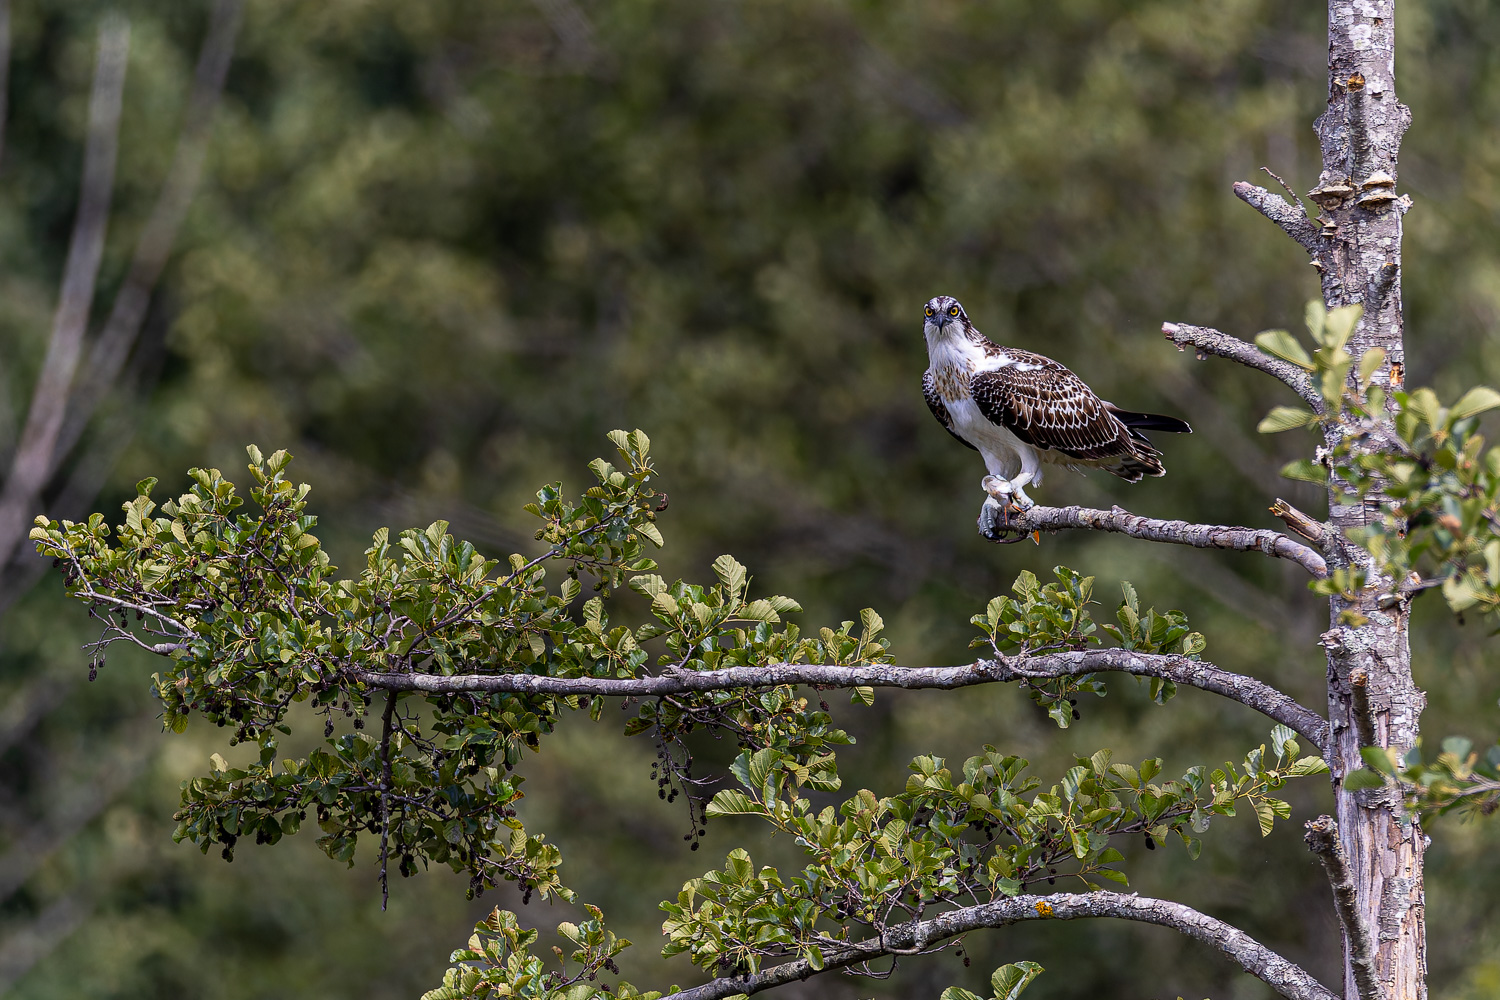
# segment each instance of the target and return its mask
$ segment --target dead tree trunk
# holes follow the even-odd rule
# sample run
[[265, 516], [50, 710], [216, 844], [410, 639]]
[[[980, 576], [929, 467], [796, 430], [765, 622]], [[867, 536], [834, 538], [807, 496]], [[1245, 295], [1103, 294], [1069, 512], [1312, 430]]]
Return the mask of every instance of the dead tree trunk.
[[[1367, 563], [1368, 581], [1354, 600], [1332, 598], [1330, 630], [1324, 635], [1328, 669], [1329, 719], [1334, 732], [1328, 758], [1333, 774], [1339, 838], [1354, 890], [1354, 914], [1364, 926], [1345, 925], [1345, 996], [1369, 998], [1373, 988], [1389, 1000], [1422, 1000], [1427, 996], [1422, 865], [1425, 840], [1418, 820], [1406, 816], [1391, 790], [1351, 791], [1343, 788], [1342, 777], [1361, 767], [1361, 745], [1392, 747], [1403, 753], [1415, 744], [1425, 698], [1413, 682], [1408, 634], [1409, 598], [1400, 597], [1400, 582], [1382, 578], [1361, 550], [1347, 546], [1330, 561], [1345, 565]], [[1328, 307], [1363, 303], [1363, 317], [1348, 347], [1355, 360], [1377, 348], [1387, 357], [1375, 381], [1399, 389], [1404, 366], [1403, 323], [1400, 289], [1402, 215], [1411, 202], [1395, 194], [1400, 142], [1410, 120], [1410, 110], [1397, 101], [1394, 73], [1394, 0], [1329, 0], [1329, 104], [1315, 124], [1322, 152], [1322, 174], [1312, 196], [1322, 209], [1320, 247], [1314, 253]], [[1336, 482], [1330, 488], [1330, 519], [1340, 535], [1380, 514], [1340, 492]], [[1343, 430], [1334, 424], [1327, 445], [1334, 446]]]

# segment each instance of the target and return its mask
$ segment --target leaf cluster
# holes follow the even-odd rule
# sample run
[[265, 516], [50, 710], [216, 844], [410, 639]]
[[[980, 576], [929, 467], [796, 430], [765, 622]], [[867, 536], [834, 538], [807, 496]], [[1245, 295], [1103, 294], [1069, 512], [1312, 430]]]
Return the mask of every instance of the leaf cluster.
[[[448, 533], [446, 522], [403, 532], [393, 544], [385, 528], [376, 533], [358, 577], [340, 579], [313, 531], [307, 488], [284, 478], [290, 455], [249, 449], [252, 484], [246, 499], [218, 470], [193, 470], [190, 491], [157, 507], [146, 479], [114, 532], [97, 513], [84, 523], [39, 520], [31, 538], [64, 572], [68, 590], [104, 622], [94, 670], [112, 642], [127, 641], [168, 656], [169, 667], [153, 677], [168, 728], [181, 733], [195, 714], [232, 731], [228, 743], [256, 743], [256, 759], [233, 767], [216, 754], [207, 773], [184, 783], [176, 836], [230, 857], [240, 837], [272, 843], [315, 819], [325, 853], [352, 864], [360, 837], [373, 834], [404, 876], [433, 861], [470, 873], [473, 890], [514, 879], [529, 893], [571, 895], [557, 878], [558, 851], [524, 829], [514, 813], [523, 779], [509, 771], [552, 730], [561, 711], [588, 709], [597, 719], [604, 699], [463, 690], [448, 694], [379, 689], [385, 675], [523, 674], [631, 679], [651, 673], [649, 643], [659, 642], [658, 669], [691, 670], [772, 662], [865, 663], [888, 657], [877, 614], [805, 636], [781, 616], [801, 609], [788, 597], [750, 598], [747, 569], [727, 555], [714, 563], [718, 584], [664, 583], [643, 551], [662, 542], [655, 520], [665, 501], [653, 487], [648, 438], [638, 431], [612, 433], [620, 463], [591, 462], [595, 484], [574, 501], [552, 483], [526, 509], [540, 519], [541, 555], [493, 561]], [[696, 725], [726, 727], [750, 742], [814, 761], [825, 745], [850, 742], [823, 711], [783, 687], [647, 701], [627, 728], [675, 745]], [[650, 620], [635, 627], [611, 624], [605, 603], [625, 580], [650, 600]], [[310, 714], [323, 719], [323, 747], [279, 760], [280, 741]], [[581, 601], [582, 575], [594, 577], [597, 595]], [[555, 582], [548, 579], [548, 563], [562, 565]], [[682, 767], [663, 779], [683, 783]]]
[[[1026, 655], [1082, 650], [1102, 643], [1090, 611], [1094, 579], [1060, 565], [1052, 570], [1057, 581], [1043, 585], [1031, 571], [1022, 571], [1012, 586], [1014, 597], [1002, 595], [991, 600], [983, 613], [970, 619], [983, 633], [971, 641], [971, 647], [989, 647], [998, 657], [1017, 652]], [[1136, 590], [1127, 582], [1122, 582], [1122, 601], [1116, 612], [1117, 625], [1104, 624], [1101, 629], [1121, 648], [1144, 653], [1181, 655], [1196, 659], [1206, 646], [1204, 636], [1191, 630], [1182, 611], [1157, 612], [1154, 608], [1141, 611]], [[1023, 681], [1024, 690], [1063, 729], [1079, 716], [1074, 695], [1087, 692], [1102, 697], [1106, 692], [1105, 683], [1092, 674]], [[1149, 678], [1152, 697], [1161, 705], [1175, 694], [1176, 684], [1160, 678]]]
[[423, 994], [422, 1000], [501, 1000], [506, 997], [521, 1000], [584, 1000], [604, 996], [628, 1000], [658, 1000], [662, 992], [641, 993], [624, 981], [613, 986], [597, 981], [602, 972], [620, 972], [613, 959], [632, 943], [607, 930], [601, 910], [591, 904], [584, 905], [591, 918], [580, 923], [560, 922], [556, 933], [571, 946], [570, 950], [554, 945], [555, 968], [531, 951], [539, 937], [539, 931], [522, 927], [513, 912], [497, 908], [476, 926], [467, 947], [453, 952], [441, 986]]
[[[1349, 541], [1363, 548], [1373, 560], [1373, 568], [1407, 592], [1438, 584], [1454, 612], [1476, 608], [1487, 613], [1500, 609], [1500, 450], [1489, 448], [1477, 429], [1479, 415], [1500, 406], [1500, 392], [1480, 385], [1446, 406], [1430, 388], [1388, 390], [1373, 380], [1387, 358], [1378, 347], [1364, 353], [1355, 372], [1346, 345], [1360, 319], [1362, 306], [1353, 305], [1325, 311], [1320, 301], [1309, 302], [1306, 317], [1310, 334], [1321, 346], [1310, 356], [1287, 331], [1268, 331], [1255, 338], [1263, 350], [1313, 373], [1325, 406], [1319, 411], [1277, 406], [1258, 427], [1264, 433], [1307, 427], [1322, 429], [1329, 444], [1320, 450], [1318, 462], [1296, 461], [1282, 470], [1289, 478], [1336, 484], [1332, 494], [1336, 502], [1380, 509], [1380, 515], [1365, 527], [1349, 532]], [[1336, 566], [1327, 579], [1312, 584], [1317, 592], [1353, 596], [1366, 585], [1370, 566]]]
[[865, 789], [838, 805], [816, 809], [804, 790], [834, 788], [831, 765], [810, 775], [773, 749], [741, 753], [733, 769], [739, 788], [720, 790], [709, 805], [708, 815], [751, 815], [795, 840], [809, 859], [802, 872], [788, 878], [770, 866], [757, 869], [746, 851], [731, 851], [724, 868], [687, 882], [676, 901], [664, 903], [667, 955], [687, 952], [696, 964], [725, 974], [757, 971], [765, 959], [798, 955], [817, 969], [848, 945], [859, 928], [878, 934], [933, 910], [989, 900], [1063, 877], [1096, 888], [1100, 879], [1128, 885], [1115, 837], [1143, 834], [1152, 848], [1175, 834], [1195, 859], [1213, 816], [1234, 816], [1239, 805], [1249, 805], [1264, 835], [1291, 807], [1273, 794], [1291, 778], [1326, 771], [1321, 757], [1301, 757], [1292, 731], [1280, 725], [1273, 731], [1270, 752], [1264, 745], [1219, 768], [1193, 767], [1176, 779], [1157, 781], [1163, 762], [1115, 763], [1108, 749], [1083, 758], [1045, 791], [1026, 771], [1029, 762], [987, 746], [955, 773], [941, 757], [915, 757], [903, 792], [882, 798]]

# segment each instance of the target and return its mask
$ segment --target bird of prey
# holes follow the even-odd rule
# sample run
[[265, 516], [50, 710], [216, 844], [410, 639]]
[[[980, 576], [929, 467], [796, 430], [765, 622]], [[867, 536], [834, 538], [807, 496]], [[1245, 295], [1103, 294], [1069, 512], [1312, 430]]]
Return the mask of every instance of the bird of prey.
[[995, 344], [976, 330], [960, 304], [950, 296], [937, 296], [926, 303], [924, 331], [930, 364], [922, 379], [925, 399], [934, 416], [956, 439], [981, 453], [989, 473], [981, 482], [987, 494], [986, 514], [1023, 510], [1034, 505], [1024, 487], [1041, 484], [1044, 464], [1076, 469], [1101, 468], [1129, 482], [1165, 474], [1160, 455], [1143, 433], [1146, 429], [1190, 434], [1190, 426], [1177, 418], [1123, 410], [1101, 399], [1071, 370], [1043, 355]]

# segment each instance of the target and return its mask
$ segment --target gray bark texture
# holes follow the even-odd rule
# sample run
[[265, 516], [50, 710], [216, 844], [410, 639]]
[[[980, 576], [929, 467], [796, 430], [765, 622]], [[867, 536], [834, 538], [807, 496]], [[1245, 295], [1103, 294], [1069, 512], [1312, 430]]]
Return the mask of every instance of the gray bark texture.
[[[1367, 570], [1367, 586], [1351, 600], [1336, 596], [1330, 601], [1331, 626], [1321, 639], [1326, 651], [1331, 742], [1328, 757], [1337, 804], [1336, 839], [1354, 896], [1351, 906], [1339, 906], [1345, 937], [1344, 996], [1364, 998], [1373, 987], [1389, 1000], [1425, 1000], [1427, 995], [1422, 867], [1425, 840], [1419, 820], [1407, 816], [1390, 791], [1360, 792], [1343, 788], [1344, 777], [1362, 766], [1360, 745], [1372, 743], [1404, 753], [1416, 743], [1425, 697], [1413, 682], [1408, 634], [1410, 597], [1395, 580], [1383, 579], [1363, 551], [1342, 541], [1348, 531], [1379, 515], [1331, 484], [1329, 521], [1339, 537], [1327, 546], [1331, 569], [1355, 564]], [[1365, 312], [1347, 348], [1356, 361], [1378, 347], [1386, 356], [1373, 381], [1388, 389], [1400, 389], [1404, 367], [1403, 322], [1400, 291], [1402, 217], [1411, 200], [1396, 194], [1399, 146], [1411, 114], [1397, 99], [1394, 74], [1394, 0], [1329, 0], [1329, 86], [1326, 111], [1314, 122], [1322, 153], [1322, 173], [1310, 196], [1322, 211], [1317, 223], [1310, 223], [1279, 196], [1243, 183], [1235, 191], [1309, 251], [1321, 277], [1323, 297], [1329, 308], [1362, 302]], [[1374, 938], [1374, 985], [1358, 956], [1360, 941]], [[1329, 448], [1341, 443], [1342, 430], [1335, 424], [1326, 434]], [[1395, 607], [1381, 607], [1381, 594], [1401, 595]]]
[[[1427, 996], [1422, 868], [1425, 839], [1419, 821], [1408, 818], [1390, 793], [1349, 792], [1342, 787], [1342, 777], [1360, 767], [1360, 731], [1372, 732], [1377, 744], [1405, 752], [1415, 744], [1425, 698], [1413, 682], [1408, 634], [1410, 598], [1385, 611], [1379, 607], [1379, 594], [1392, 591], [1394, 581], [1380, 579], [1371, 567], [1369, 583], [1354, 601], [1331, 600], [1331, 628], [1322, 641], [1327, 651], [1329, 707], [1333, 736], [1329, 761], [1336, 794], [1338, 835], [1355, 889], [1360, 928], [1345, 927], [1345, 996], [1360, 995], [1353, 945], [1363, 933], [1374, 932], [1376, 976], [1391, 1000], [1423, 1000]], [[1402, 216], [1410, 201], [1394, 196], [1400, 141], [1410, 122], [1410, 111], [1397, 100], [1394, 73], [1394, 0], [1329, 0], [1329, 104], [1316, 123], [1324, 166], [1314, 196], [1333, 225], [1323, 224], [1326, 246], [1318, 255], [1324, 298], [1329, 308], [1362, 301], [1365, 313], [1348, 346], [1357, 366], [1364, 353], [1379, 347], [1387, 357], [1375, 381], [1390, 388], [1400, 388], [1404, 354], [1400, 283]], [[1364, 524], [1374, 513], [1330, 492], [1330, 522], [1341, 532]], [[1345, 546], [1333, 561], [1366, 559], [1362, 551]], [[1358, 709], [1367, 698], [1369, 719], [1358, 719]], [[1351, 675], [1361, 671], [1364, 685], [1351, 684]]]
[[[959, 666], [914, 667], [880, 664], [853, 666], [784, 663], [700, 671], [675, 671], [640, 678], [584, 677], [571, 678], [516, 673], [438, 674], [397, 671], [355, 671], [352, 678], [365, 685], [391, 691], [418, 691], [430, 693], [505, 692], [570, 696], [665, 697], [686, 693], [768, 687], [791, 684], [837, 688], [876, 687], [949, 690], [979, 684], [1015, 682], [1107, 672], [1162, 678], [1233, 699], [1294, 730], [1323, 752], [1330, 731], [1323, 717], [1258, 679], [1230, 672], [1207, 662], [1173, 654], [1145, 654], [1123, 649], [1093, 649], [1033, 655], [1004, 656]], [[162, 653], [178, 647], [174, 644], [162, 644]]]
[[1034, 506], [1018, 512], [1005, 513], [1003, 521], [991, 522], [989, 512], [982, 512], [979, 523], [982, 534], [994, 541], [1007, 543], [1021, 540], [1033, 532], [1081, 529], [1120, 533], [1137, 539], [1198, 547], [1243, 551], [1256, 551], [1295, 562], [1316, 578], [1326, 577], [1328, 568], [1323, 555], [1308, 546], [1276, 531], [1237, 526], [1196, 524], [1179, 520], [1163, 520], [1136, 515], [1117, 506], [1107, 511], [1073, 506], [1061, 508]]
[[[946, 912], [930, 920], [894, 925], [879, 937], [848, 943], [830, 940], [821, 945], [828, 969], [844, 968], [890, 955], [920, 953], [961, 934], [984, 928], [995, 928], [1030, 920], [1117, 918], [1166, 926], [1215, 948], [1288, 1000], [1338, 1000], [1337, 996], [1312, 978], [1305, 970], [1257, 942], [1241, 930], [1183, 904], [1131, 894], [1099, 891], [1079, 894], [1022, 895]], [[805, 958], [745, 976], [719, 978], [700, 986], [668, 995], [664, 1000], [713, 1000], [756, 993], [807, 978], [815, 972]]]

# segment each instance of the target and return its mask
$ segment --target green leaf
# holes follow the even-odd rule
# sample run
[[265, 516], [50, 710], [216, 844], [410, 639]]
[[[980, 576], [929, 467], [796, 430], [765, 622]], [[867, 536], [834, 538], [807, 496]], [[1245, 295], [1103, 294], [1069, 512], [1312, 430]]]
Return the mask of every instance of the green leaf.
[[750, 788], [759, 791], [781, 756], [780, 752], [773, 747], [767, 747], [754, 753], [750, 758], [748, 764], [748, 773]]
[[1351, 337], [1363, 314], [1363, 304], [1355, 303], [1328, 310], [1325, 317], [1323, 335], [1321, 342], [1325, 348], [1337, 350], [1343, 347]]
[[1321, 757], [1313, 756], [1306, 756], [1296, 760], [1288, 770], [1289, 774], [1293, 776], [1303, 776], [1322, 773], [1326, 773], [1329, 769], [1327, 764]]
[[1257, 817], [1262, 838], [1270, 835], [1273, 829], [1275, 815], [1271, 805], [1268, 801], [1261, 799], [1252, 804]]
[[1390, 749], [1382, 747], [1363, 747], [1360, 751], [1361, 756], [1368, 767], [1384, 775], [1394, 775], [1397, 769], [1397, 764]]
[[851, 704], [860, 703], [868, 707], [873, 706], [874, 700], [874, 688], [870, 686], [856, 686], [851, 693]]
[[765, 809], [742, 792], [735, 789], [723, 789], [718, 792], [706, 807], [706, 814], [710, 816], [733, 815], [759, 815], [765, 813]]
[[736, 560], [733, 555], [725, 554], [715, 559], [712, 565], [712, 569], [730, 594], [737, 596], [742, 592], [747, 580], [747, 568]]
[[1485, 386], [1477, 386], [1465, 393], [1449, 410], [1449, 420], [1463, 419], [1500, 406], [1500, 392]]
[[1303, 347], [1288, 331], [1277, 329], [1264, 331], [1253, 339], [1263, 352], [1293, 364], [1310, 372], [1316, 369], [1311, 358]]
[[1324, 333], [1327, 310], [1325, 304], [1319, 299], [1312, 299], [1307, 302], [1304, 312], [1305, 323], [1313, 340], [1320, 345], [1324, 344]]
[[1040, 964], [1028, 960], [1002, 966], [992, 974], [991, 983], [995, 1000], [1016, 1000], [1032, 981], [1045, 970]]
[[1328, 472], [1325, 467], [1306, 459], [1301, 459], [1287, 464], [1280, 470], [1283, 477], [1291, 480], [1325, 484], [1328, 479]]
[[1360, 384], [1365, 385], [1386, 360], [1386, 352], [1382, 349], [1377, 347], [1369, 350], [1361, 357], [1358, 370]]
[[816, 971], [821, 971], [825, 966], [825, 961], [821, 949], [816, 945], [812, 945], [807, 950], [806, 955], [809, 966]]
[[1462, 761], [1467, 759], [1473, 748], [1472, 741], [1464, 737], [1457, 736], [1444, 738], [1441, 744], [1441, 748], [1443, 753], [1452, 755]]
[[1352, 790], [1374, 789], [1384, 787], [1385, 781], [1382, 776], [1368, 769], [1361, 769], [1346, 775], [1343, 784], [1345, 789]]
[[1279, 756], [1283, 754], [1286, 744], [1290, 741], [1294, 746], [1293, 753], [1295, 753], [1295, 731], [1283, 724], [1277, 724], [1271, 732], [1271, 737], [1273, 752]]
[[953, 986], [946, 989], [940, 994], [940, 1000], [985, 1000], [973, 993], [960, 987]]
[[1319, 418], [1309, 410], [1299, 407], [1277, 406], [1258, 424], [1257, 429], [1262, 434], [1275, 433], [1308, 426], [1317, 422]]

